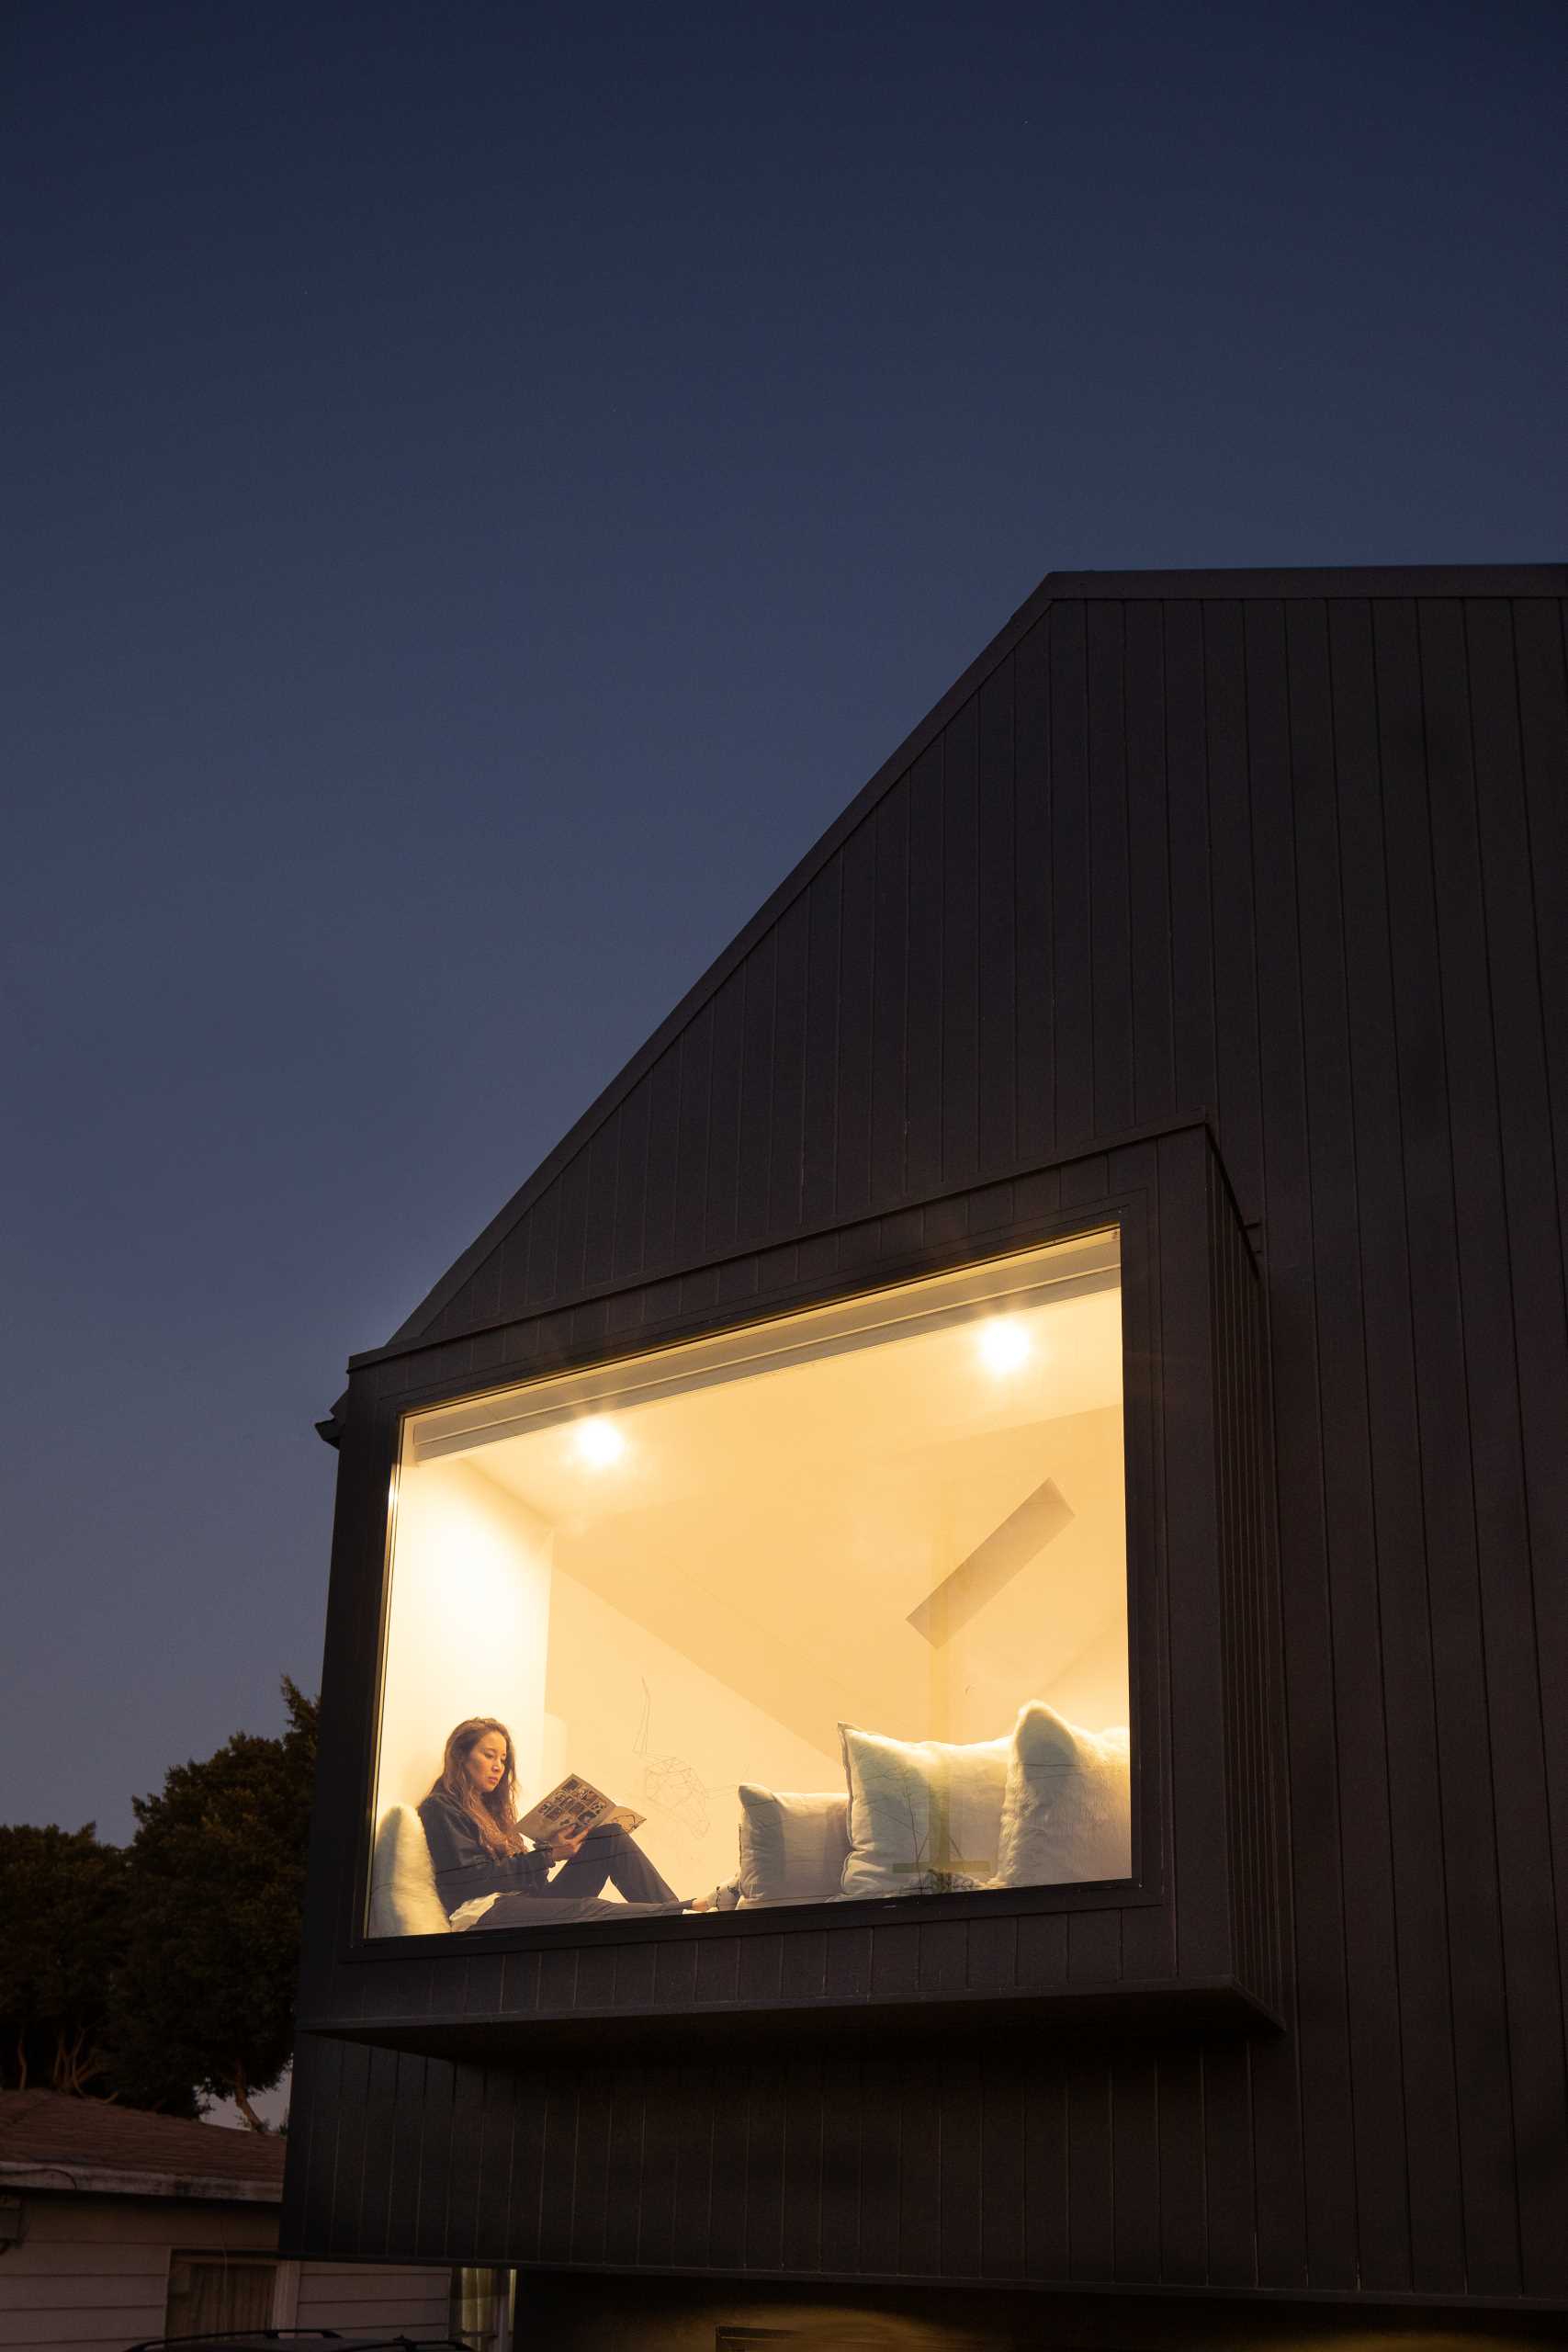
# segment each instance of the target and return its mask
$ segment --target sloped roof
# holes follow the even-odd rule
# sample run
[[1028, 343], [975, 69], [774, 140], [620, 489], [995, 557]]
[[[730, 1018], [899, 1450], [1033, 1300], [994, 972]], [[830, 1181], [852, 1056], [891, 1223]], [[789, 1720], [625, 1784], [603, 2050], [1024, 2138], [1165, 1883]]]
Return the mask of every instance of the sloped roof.
[[[1560, 564], [1253, 569], [1233, 571], [1049, 573], [884, 764], [655, 1032], [383, 1346], [350, 1360], [360, 1365], [482, 1323], [470, 1297], [476, 1275], [488, 1279], [505, 1245], [563, 1172], [585, 1158], [592, 1145], [654, 1069], [865, 821], [959, 714], [1056, 606], [1158, 602], [1196, 604], [1256, 600], [1560, 597], [1568, 590], [1568, 567]], [[335, 1443], [344, 1398], [319, 1426], [322, 1435]]]
[[0, 2092], [0, 2183], [50, 2188], [267, 2200], [281, 2197], [286, 2145], [282, 2137], [208, 2124], [41, 2089]]

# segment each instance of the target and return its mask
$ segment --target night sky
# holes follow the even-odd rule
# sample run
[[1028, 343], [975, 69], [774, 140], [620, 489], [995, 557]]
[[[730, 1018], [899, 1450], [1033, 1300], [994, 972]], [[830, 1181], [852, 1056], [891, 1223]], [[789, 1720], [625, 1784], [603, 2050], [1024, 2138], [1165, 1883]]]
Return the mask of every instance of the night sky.
[[11, 1], [5, 39], [6, 899], [6, 1605], [0, 1637], [0, 1816], [131, 1832], [130, 1797], [239, 1728], [277, 1729], [279, 1674], [318, 1687], [334, 1458], [315, 1435], [351, 1351], [383, 1340], [1043, 573], [1050, 569], [1561, 559], [1564, 552], [1566, 9], [1561, 0], [1273, 9], [1211, 5], [558, 7], [496, 0], [100, 6]]

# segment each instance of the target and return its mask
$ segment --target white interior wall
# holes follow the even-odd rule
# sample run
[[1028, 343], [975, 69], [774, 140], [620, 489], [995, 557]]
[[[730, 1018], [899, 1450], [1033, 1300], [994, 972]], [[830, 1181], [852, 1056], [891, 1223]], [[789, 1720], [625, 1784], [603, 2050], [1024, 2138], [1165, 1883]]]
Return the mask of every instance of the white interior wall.
[[[1106, 1406], [1038, 1425], [824, 1464], [805, 1442], [781, 1458], [760, 1431], [739, 1430], [716, 1463], [709, 1494], [617, 1510], [613, 1490], [604, 1509], [558, 1529], [555, 1573], [593, 1592], [628, 1624], [652, 1628], [703, 1677], [708, 1690], [737, 1690], [814, 1752], [834, 1753], [840, 1719], [902, 1738], [990, 1739], [1008, 1730], [1022, 1699], [1044, 1697], [1080, 1657], [1125, 1642], [1125, 1557], [1121, 1409]], [[928, 1640], [908, 1612], [1038, 1485], [1047, 1468], [1067, 1515], [1037, 1552], [948, 1635]], [[1084, 1706], [1108, 1707], [1089, 1727], [1125, 1720], [1125, 1655], [1119, 1676], [1081, 1673], [1071, 1687]], [[763, 1778], [744, 1758], [729, 1767], [729, 1777]]]
[[1120, 1407], [1107, 1407], [1051, 1424], [1043, 1449], [1060, 1493], [1075, 1514], [1039, 1555], [950, 1641], [933, 1662], [932, 1689], [927, 1706], [935, 1735], [968, 1740], [989, 1738], [1009, 1728], [1024, 1700], [1043, 1699], [1069, 1720], [1093, 1731], [1127, 1724], [1128, 1668], [1122, 1420]]
[[536, 1789], [543, 1761], [546, 1665], [550, 1625], [553, 1533], [535, 1511], [461, 1457], [449, 1455], [405, 1472], [400, 1479], [377, 1792], [377, 1815], [389, 1804], [420, 1802], [440, 1771], [446, 1736], [465, 1717], [491, 1714], [507, 1724], [515, 1741], [519, 1789]]
[[558, 1571], [554, 1582], [547, 1704], [563, 1727], [566, 1766], [649, 1816], [637, 1841], [683, 1899], [730, 1878], [737, 1862], [738, 1781], [743, 1778], [778, 1788], [806, 1791], [840, 1787], [843, 1770], [838, 1750], [813, 1747], [732, 1688], [569, 1575]]
[[1062, 1671], [1050, 1679], [1038, 1694], [1069, 1722], [1097, 1731], [1130, 1724], [1128, 1646], [1125, 1603], [1108, 1617], [1098, 1635], [1066, 1663]]

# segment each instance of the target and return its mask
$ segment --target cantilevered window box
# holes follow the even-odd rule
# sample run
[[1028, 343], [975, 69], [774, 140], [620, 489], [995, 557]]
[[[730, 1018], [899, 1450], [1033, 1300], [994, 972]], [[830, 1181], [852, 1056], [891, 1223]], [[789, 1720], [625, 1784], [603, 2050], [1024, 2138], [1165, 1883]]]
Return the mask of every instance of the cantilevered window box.
[[[1112, 2030], [1269, 2027], [1280, 2007], [1277, 1649], [1257, 1270], [1210, 1134], [1197, 1122], [972, 1191], [636, 1287], [607, 1287], [564, 1311], [357, 1365], [344, 1433], [323, 1796], [341, 1867], [318, 1879], [306, 2030], [433, 2055], [693, 2048], [740, 2038], [994, 2028], [1008, 2018]], [[539, 1820], [531, 1860], [513, 1824], [575, 1780], [617, 1808], [619, 1821], [556, 1869]]]

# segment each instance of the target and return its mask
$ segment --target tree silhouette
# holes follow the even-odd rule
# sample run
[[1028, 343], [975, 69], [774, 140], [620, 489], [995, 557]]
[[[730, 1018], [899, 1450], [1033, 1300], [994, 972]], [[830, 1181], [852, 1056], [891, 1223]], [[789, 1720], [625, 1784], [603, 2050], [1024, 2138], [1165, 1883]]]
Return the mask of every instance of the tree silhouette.
[[[53, 1826], [0, 1826], [0, 2085], [110, 2096], [115, 2090], [106, 2048], [113, 2001], [114, 1974], [123, 1944], [126, 1909], [126, 1857], [122, 1849], [97, 1841], [93, 1823], [71, 1832]], [[196, 2111], [186, 2093], [186, 2112]]]
[[133, 2086], [173, 2072], [200, 2094], [232, 2098], [249, 2126], [264, 2130], [250, 2098], [277, 2082], [291, 2055], [307, 1838], [316, 1749], [317, 1704], [283, 1679], [288, 1724], [278, 1738], [237, 1733], [213, 1757], [170, 1769], [161, 1795], [134, 1800], [138, 1829], [128, 1855], [125, 1948], [118, 1972], [111, 2032], [116, 2071]]

